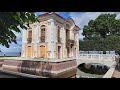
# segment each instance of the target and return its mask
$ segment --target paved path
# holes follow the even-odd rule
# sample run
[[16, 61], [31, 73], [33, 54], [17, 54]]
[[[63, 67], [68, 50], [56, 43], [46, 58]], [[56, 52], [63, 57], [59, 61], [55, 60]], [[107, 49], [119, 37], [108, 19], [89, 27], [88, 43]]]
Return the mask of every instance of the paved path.
[[10, 74], [2, 72], [0, 72], [0, 78], [22, 78], [22, 77]]
[[120, 72], [117, 70], [115, 70], [112, 76], [112, 77], [116, 78], [120, 78]]
[[120, 65], [117, 65], [113, 74], [112, 77], [116, 78], [120, 78]]

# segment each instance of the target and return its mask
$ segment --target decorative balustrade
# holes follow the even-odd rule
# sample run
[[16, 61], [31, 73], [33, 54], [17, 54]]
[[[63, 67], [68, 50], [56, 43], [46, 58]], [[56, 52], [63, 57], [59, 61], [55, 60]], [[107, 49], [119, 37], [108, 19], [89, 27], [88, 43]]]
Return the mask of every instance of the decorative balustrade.
[[116, 55], [112, 55], [108, 54], [110, 55], [106, 54], [79, 54], [79, 58], [87, 60], [100, 60], [111, 61], [115, 61], [115, 59], [117, 56]]

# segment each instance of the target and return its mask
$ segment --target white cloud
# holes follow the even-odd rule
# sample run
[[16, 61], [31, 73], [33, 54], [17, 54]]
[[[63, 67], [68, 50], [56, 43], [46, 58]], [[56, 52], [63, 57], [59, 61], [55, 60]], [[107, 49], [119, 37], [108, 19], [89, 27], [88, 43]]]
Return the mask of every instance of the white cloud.
[[69, 14], [71, 17], [71, 19], [72, 17], [75, 22], [77, 26], [78, 25], [81, 29], [79, 33], [79, 38], [82, 39], [83, 39], [83, 38], [82, 34], [84, 25], [87, 25], [90, 20], [95, 20], [100, 14], [109, 13], [111, 14], [116, 13], [117, 14], [117, 18], [116, 16], [117, 20], [119, 18], [120, 20], [120, 13], [116, 12], [70, 12]]

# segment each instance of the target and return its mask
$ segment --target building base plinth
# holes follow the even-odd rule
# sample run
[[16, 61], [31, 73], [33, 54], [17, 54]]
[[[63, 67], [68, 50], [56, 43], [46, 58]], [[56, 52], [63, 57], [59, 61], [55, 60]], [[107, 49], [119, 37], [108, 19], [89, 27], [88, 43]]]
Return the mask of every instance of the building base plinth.
[[2, 67], [3, 70], [7, 70], [17, 72], [29, 74], [40, 76], [44, 77], [57, 78], [67, 78], [74, 77], [76, 75], [77, 71], [77, 63], [75, 59], [71, 60], [63, 61], [59, 61], [55, 62], [47, 61], [42, 60], [42, 61], [26, 60], [14, 60], [10, 59], [12, 60], [4, 60]]

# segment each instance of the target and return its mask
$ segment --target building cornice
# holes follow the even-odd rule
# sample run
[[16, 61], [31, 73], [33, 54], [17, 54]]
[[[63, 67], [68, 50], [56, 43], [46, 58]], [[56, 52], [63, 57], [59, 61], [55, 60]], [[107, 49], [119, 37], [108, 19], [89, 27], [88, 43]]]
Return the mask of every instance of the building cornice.
[[[74, 20], [72, 18], [65, 18], [54, 12], [47, 12], [47, 13], [42, 14], [37, 17], [37, 18], [39, 18], [40, 20], [46, 19], [47, 20], [47, 19], [52, 17], [52, 19], [56, 20], [56, 21], [59, 21], [59, 23], [63, 23], [63, 24], [68, 22], [69, 23], [72, 24], [71, 21], [73, 22], [73, 24], [75, 25], [75, 27], [79, 28], [80, 31], [80, 28], [77, 25], [76, 26]], [[72, 20], [70, 21], [70, 20]], [[58, 18], [59, 17], [59, 18]], [[59, 20], [60, 20], [60, 21]]]

